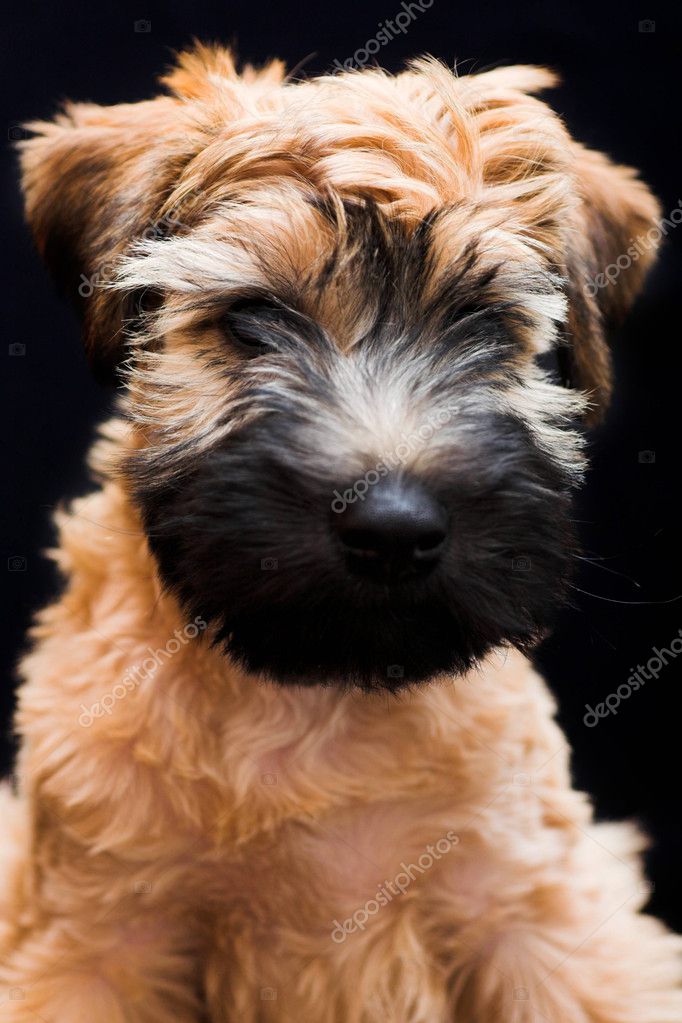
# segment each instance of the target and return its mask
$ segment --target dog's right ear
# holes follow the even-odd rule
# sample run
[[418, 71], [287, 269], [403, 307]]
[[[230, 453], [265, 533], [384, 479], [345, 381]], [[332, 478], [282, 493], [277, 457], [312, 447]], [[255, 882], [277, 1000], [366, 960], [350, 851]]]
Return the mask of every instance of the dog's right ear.
[[608, 404], [612, 387], [611, 355], [608, 340], [611, 331], [621, 323], [643, 285], [647, 273], [655, 260], [662, 233], [660, 226], [661, 211], [658, 201], [632, 168], [615, 164], [605, 156], [574, 142], [571, 146], [574, 186], [578, 202], [569, 221], [568, 243], [564, 263], [568, 281], [569, 303], [568, 338], [571, 344], [569, 366], [572, 383], [590, 395], [592, 406], [586, 420], [590, 424], [598, 422]]
[[199, 133], [188, 106], [177, 99], [163, 96], [150, 101], [107, 107], [85, 104], [71, 104], [52, 122], [36, 122], [27, 126], [34, 136], [20, 143], [22, 180], [27, 216], [38, 248], [61, 290], [78, 304], [82, 312], [85, 346], [97, 375], [110, 378], [124, 351], [124, 322], [129, 315], [130, 297], [105, 285], [111, 280], [113, 265], [129, 244], [155, 224], [158, 211], [172, 188], [180, 170], [192, 154]]

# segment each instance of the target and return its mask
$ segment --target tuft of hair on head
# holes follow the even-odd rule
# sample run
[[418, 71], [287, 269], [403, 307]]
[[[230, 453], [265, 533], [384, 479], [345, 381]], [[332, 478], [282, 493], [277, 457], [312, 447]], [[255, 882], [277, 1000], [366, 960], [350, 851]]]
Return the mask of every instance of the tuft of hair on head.
[[253, 87], [261, 85], [277, 86], [283, 83], [286, 73], [286, 67], [283, 61], [276, 59], [270, 61], [260, 69], [246, 63], [239, 71], [233, 51], [217, 43], [203, 43], [195, 39], [192, 47], [176, 54], [176, 64], [160, 77], [160, 81], [177, 97], [188, 100], [210, 100], [217, 91], [231, 84], [241, 83]]

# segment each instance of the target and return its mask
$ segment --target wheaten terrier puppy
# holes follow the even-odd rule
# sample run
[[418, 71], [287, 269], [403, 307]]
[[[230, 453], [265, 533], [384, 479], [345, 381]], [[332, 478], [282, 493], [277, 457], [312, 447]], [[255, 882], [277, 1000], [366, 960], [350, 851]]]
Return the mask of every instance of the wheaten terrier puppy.
[[27, 212], [39, 249], [67, 292], [81, 297], [87, 349], [100, 372], [121, 374], [119, 409], [92, 453], [99, 489], [58, 516], [64, 595], [40, 615], [22, 671], [16, 792], [3, 791], [1, 926], [2, 1023], [272, 1023], [681, 1023], [679, 941], [639, 910], [647, 898], [632, 828], [594, 825], [588, 799], [571, 789], [567, 752], [548, 691], [522, 654], [546, 631], [563, 594], [574, 550], [569, 501], [583, 469], [581, 424], [606, 404], [611, 384], [604, 328], [627, 309], [651, 260], [653, 245], [604, 288], [598, 277], [657, 217], [657, 204], [635, 174], [572, 141], [558, 117], [532, 94], [553, 83], [550, 72], [514, 66], [460, 79], [428, 58], [394, 78], [374, 69], [291, 84], [279, 63], [238, 75], [226, 50], [196, 47], [167, 78], [168, 95], [121, 107], [70, 104], [54, 122], [37, 124], [21, 155]]

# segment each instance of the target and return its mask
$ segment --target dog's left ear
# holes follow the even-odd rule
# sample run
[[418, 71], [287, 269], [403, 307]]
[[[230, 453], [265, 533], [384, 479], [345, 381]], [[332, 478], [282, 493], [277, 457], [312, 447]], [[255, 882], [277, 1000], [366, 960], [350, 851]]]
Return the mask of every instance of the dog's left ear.
[[660, 234], [658, 202], [632, 169], [618, 165], [573, 141], [557, 115], [532, 95], [557, 85], [557, 77], [545, 68], [517, 65], [459, 77], [428, 57], [416, 62], [403, 77], [409, 97], [418, 99], [432, 122], [455, 139], [459, 154], [467, 156], [479, 197], [481, 179], [492, 202], [497, 201], [510, 224], [520, 220], [524, 229], [546, 253], [551, 266], [566, 278], [568, 295], [567, 353], [570, 382], [587, 393], [592, 404], [588, 420], [595, 421], [607, 406], [611, 390], [611, 359], [607, 339], [609, 330], [623, 318], [639, 290], [654, 259]]
[[648, 269], [654, 261], [661, 231], [658, 225], [660, 210], [657, 201], [631, 168], [615, 165], [603, 155], [572, 142], [574, 161], [574, 180], [578, 201], [568, 227], [566, 265], [569, 295], [568, 333], [571, 345], [570, 364], [571, 383], [589, 394], [592, 406], [588, 421], [597, 422], [608, 404], [612, 385], [611, 358], [607, 340], [609, 331], [621, 322], [641, 288]]
[[130, 297], [106, 286], [111, 281], [113, 265], [129, 244], [156, 224], [157, 213], [191, 152], [198, 133], [183, 104], [170, 96], [149, 101], [108, 107], [70, 103], [54, 121], [28, 125], [34, 136], [20, 143], [22, 179], [27, 217], [39, 250], [62, 291], [76, 302], [82, 313], [84, 340], [89, 359], [100, 376], [110, 377], [123, 352], [123, 326], [129, 312]]

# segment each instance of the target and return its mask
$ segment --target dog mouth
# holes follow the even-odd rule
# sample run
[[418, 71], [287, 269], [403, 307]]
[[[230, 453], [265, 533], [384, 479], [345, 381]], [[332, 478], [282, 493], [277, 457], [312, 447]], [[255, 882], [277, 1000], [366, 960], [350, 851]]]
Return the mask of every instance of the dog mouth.
[[[212, 624], [213, 641], [247, 673], [281, 685], [333, 685], [394, 690], [445, 675], [458, 676], [466, 673], [496, 647], [513, 646], [526, 652], [547, 633], [562, 602], [562, 567], [537, 561], [507, 554], [500, 559], [510, 572], [527, 577], [522, 581], [495, 580], [488, 574], [467, 574], [447, 566], [457, 558], [449, 548], [441, 562], [431, 559], [415, 568], [406, 568], [403, 561], [390, 561], [379, 568], [375, 557], [358, 559], [362, 575], [344, 571], [335, 578], [324, 568], [302, 580], [299, 570], [284, 557], [263, 561], [263, 572], [272, 575], [267, 591], [219, 602], [213, 589], [211, 597], [186, 586], [174, 587], [189, 615], [200, 615]], [[346, 563], [354, 564], [355, 552]], [[518, 573], [511, 565], [520, 562]]]
[[574, 547], [568, 490], [546, 459], [516, 431], [501, 432], [496, 461], [472, 449], [468, 464], [463, 464], [460, 452], [428, 473], [389, 473], [359, 499], [354, 489], [319, 471], [304, 472], [283, 436], [275, 445], [266, 430], [252, 431], [199, 461], [177, 482], [138, 493], [145, 528], [163, 580], [192, 618], [201, 615], [211, 626], [214, 642], [248, 673], [280, 684], [356, 686], [394, 690], [441, 676], [465, 674], [493, 648], [508, 645], [527, 650], [547, 632], [564, 597]]
[[[431, 597], [420, 600], [400, 601], [394, 596], [384, 601], [365, 602], [362, 606], [344, 605], [331, 598], [306, 607], [293, 603], [286, 607], [273, 605], [253, 613], [234, 616], [223, 624], [220, 633], [226, 651], [249, 672], [271, 682], [288, 685], [333, 685], [395, 690], [407, 685], [425, 682], [443, 675], [459, 675], [465, 673], [493, 647], [509, 640], [501, 631], [497, 634], [481, 625], [475, 627], [444, 602]], [[527, 630], [516, 634], [514, 644], [525, 649], [539, 638], [539, 633]]]
[[[464, 612], [465, 599], [453, 597], [452, 577], [456, 572], [457, 546], [446, 507], [420, 482], [403, 476], [382, 481], [359, 500], [349, 501], [332, 513], [330, 525], [339, 570], [336, 580], [327, 577], [322, 567], [308, 590], [288, 589], [286, 599], [272, 599], [261, 608], [228, 617], [220, 633], [227, 650], [251, 672], [278, 683], [359, 685], [364, 688], [395, 689], [446, 674], [464, 674], [494, 646], [513, 637], [517, 645], [528, 646], [537, 638], [537, 627], [511, 620], [483, 623]], [[271, 559], [271, 571], [287, 570], [286, 560]]]
[[442, 676], [465, 674], [493, 648], [508, 644], [527, 651], [545, 634], [560, 603], [568, 556], [561, 517], [550, 516], [534, 526], [531, 518], [525, 543], [514, 532], [515, 540], [480, 511], [477, 535], [472, 515], [433, 499], [411, 481], [406, 487], [385, 489], [375, 502], [364, 501], [333, 517], [329, 526], [321, 515], [313, 528], [269, 531], [260, 528], [248, 537], [237, 528], [232, 538], [211, 538], [205, 529], [190, 530], [191, 542], [171, 531], [168, 543], [161, 540], [158, 524], [150, 539], [166, 582], [192, 616], [200, 615], [213, 624], [214, 642], [249, 674], [283, 685], [333, 685], [392, 690]]

